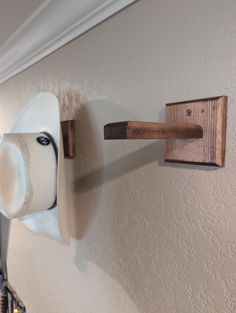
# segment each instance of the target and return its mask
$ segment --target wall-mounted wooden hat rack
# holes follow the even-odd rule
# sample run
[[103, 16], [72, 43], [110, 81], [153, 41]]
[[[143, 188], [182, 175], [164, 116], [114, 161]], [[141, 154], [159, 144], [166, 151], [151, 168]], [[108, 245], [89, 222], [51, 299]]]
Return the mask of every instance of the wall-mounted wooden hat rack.
[[166, 104], [165, 121], [164, 123], [130, 121], [110, 123], [104, 126], [104, 139], [108, 140], [141, 139], [167, 139], [165, 161], [172, 162], [183, 163], [200, 164], [221, 167], [225, 165], [226, 126], [227, 114], [227, 96], [220, 96], [211, 98]]

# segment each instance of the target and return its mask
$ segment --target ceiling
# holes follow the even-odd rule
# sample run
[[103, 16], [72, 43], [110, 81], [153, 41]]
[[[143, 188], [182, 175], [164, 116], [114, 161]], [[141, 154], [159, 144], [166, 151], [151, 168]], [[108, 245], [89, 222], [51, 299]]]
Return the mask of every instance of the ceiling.
[[44, 2], [44, 0], [0, 0], [0, 47], [19, 27], [37, 8], [40, 4]]
[[129, 5], [136, 2], [138, 0], [114, 0], [110, 1], [104, 0], [0, 0], [0, 84], [3, 83], [47, 56], [77, 37], [99, 24], [103, 21]]

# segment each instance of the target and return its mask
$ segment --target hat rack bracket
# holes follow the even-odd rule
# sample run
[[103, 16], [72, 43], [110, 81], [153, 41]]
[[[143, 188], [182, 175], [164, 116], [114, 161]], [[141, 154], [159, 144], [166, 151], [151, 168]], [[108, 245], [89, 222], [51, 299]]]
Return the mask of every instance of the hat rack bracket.
[[165, 162], [186, 163], [213, 166], [223, 167], [225, 163], [226, 129], [227, 113], [227, 96], [219, 96], [210, 98], [180, 102], [166, 104], [165, 115], [165, 122], [160, 123], [156, 122], [130, 121], [115, 122], [104, 125], [104, 140], [113, 140], [138, 139], [142, 140], [151, 139], [166, 139]]
[[61, 122], [61, 127], [62, 135], [64, 150], [64, 157], [68, 159], [70, 159], [75, 158], [76, 154], [76, 137], [75, 120], [67, 120]]

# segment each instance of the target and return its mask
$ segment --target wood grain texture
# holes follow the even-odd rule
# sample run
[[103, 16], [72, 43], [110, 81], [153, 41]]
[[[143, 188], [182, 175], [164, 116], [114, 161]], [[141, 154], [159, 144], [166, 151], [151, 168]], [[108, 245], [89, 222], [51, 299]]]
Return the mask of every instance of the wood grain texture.
[[166, 107], [166, 122], [171, 123], [184, 123], [197, 124], [201, 126], [203, 130], [203, 138], [193, 140], [189, 139], [181, 140], [167, 140], [165, 160], [169, 162], [205, 164], [206, 165], [217, 166], [221, 167], [225, 165], [226, 128], [227, 112], [227, 97], [225, 96], [196, 100], [167, 104]]
[[73, 120], [67, 120], [69, 121], [65, 121], [61, 122], [62, 135], [63, 139], [64, 153], [65, 158], [74, 158], [76, 155], [76, 144], [75, 125], [75, 121]]
[[198, 125], [183, 123], [161, 123], [134, 121], [123, 121], [125, 122], [110, 123], [104, 126], [104, 139], [108, 140], [125, 139], [164, 139], [197, 138], [202, 138], [203, 134], [202, 127]]

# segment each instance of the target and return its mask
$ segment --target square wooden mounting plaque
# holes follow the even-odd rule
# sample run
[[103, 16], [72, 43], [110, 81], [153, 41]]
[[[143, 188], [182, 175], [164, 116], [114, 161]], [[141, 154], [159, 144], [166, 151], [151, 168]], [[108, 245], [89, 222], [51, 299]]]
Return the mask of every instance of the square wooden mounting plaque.
[[220, 96], [218, 97], [166, 104], [166, 108], [165, 112], [166, 118], [166, 123], [188, 123], [200, 125], [203, 129], [203, 138], [195, 139], [182, 139], [166, 140], [166, 150], [165, 161], [170, 162], [183, 163], [198, 164], [223, 167], [225, 164], [226, 129], [227, 111], [227, 96]]

